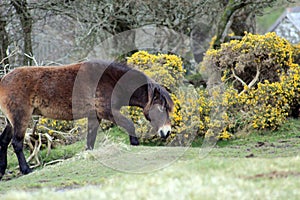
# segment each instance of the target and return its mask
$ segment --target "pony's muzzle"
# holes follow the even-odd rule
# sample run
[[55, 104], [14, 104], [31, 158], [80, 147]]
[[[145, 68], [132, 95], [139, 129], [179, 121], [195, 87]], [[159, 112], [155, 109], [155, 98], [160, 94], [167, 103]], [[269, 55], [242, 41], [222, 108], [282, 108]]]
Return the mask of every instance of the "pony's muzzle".
[[170, 136], [171, 130], [171, 126], [169, 125], [165, 125], [158, 130], [158, 134], [159, 134], [161, 138], [165, 139], [168, 138], [169, 134]]

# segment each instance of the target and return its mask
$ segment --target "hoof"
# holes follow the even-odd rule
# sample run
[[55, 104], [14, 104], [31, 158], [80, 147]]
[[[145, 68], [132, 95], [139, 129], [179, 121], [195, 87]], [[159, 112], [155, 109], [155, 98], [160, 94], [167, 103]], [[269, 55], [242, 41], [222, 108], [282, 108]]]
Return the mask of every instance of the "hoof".
[[138, 146], [139, 144], [138, 138], [133, 136], [130, 136], [130, 144], [134, 146]]
[[93, 147], [86, 147], [85, 151], [86, 149], [86, 151], [93, 150]]
[[24, 175], [28, 174], [32, 172], [32, 169], [28, 168], [24, 170], [21, 170], [22, 174]]

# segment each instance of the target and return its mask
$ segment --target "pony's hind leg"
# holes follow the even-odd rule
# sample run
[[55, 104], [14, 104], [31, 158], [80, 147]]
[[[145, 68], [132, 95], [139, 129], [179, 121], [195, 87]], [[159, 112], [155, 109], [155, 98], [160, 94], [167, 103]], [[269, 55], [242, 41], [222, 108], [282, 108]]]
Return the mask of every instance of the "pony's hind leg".
[[95, 116], [89, 116], [88, 119], [88, 128], [87, 139], [87, 143], [86, 150], [92, 150], [94, 147], [95, 142], [97, 134], [98, 129], [101, 121], [102, 120]]
[[16, 155], [18, 159], [19, 165], [20, 170], [22, 174], [27, 174], [31, 172], [32, 172], [25, 158], [23, 151], [23, 144], [26, 130], [29, 120], [25, 120], [25, 118], [23, 122], [20, 118], [17, 122], [16, 119], [13, 124], [13, 132], [12, 145], [14, 149]]
[[0, 180], [1, 180], [4, 174], [7, 167], [7, 149], [12, 137], [12, 127], [10, 123], [8, 122], [5, 128], [0, 136]]

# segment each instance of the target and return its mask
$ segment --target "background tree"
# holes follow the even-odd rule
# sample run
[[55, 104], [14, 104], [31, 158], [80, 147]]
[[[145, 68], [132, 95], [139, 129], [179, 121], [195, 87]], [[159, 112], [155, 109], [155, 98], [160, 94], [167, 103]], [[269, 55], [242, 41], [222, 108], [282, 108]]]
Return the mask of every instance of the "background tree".
[[16, 13], [18, 16], [20, 20], [22, 31], [23, 36], [23, 40], [24, 46], [23, 44], [23, 49], [25, 56], [24, 55], [23, 65], [32, 65], [32, 60], [31, 58], [25, 55], [33, 56], [32, 42], [32, 38], [31, 36], [33, 20], [31, 16], [31, 14], [28, 8], [27, 1], [25, 0], [11, 0], [11, 3], [15, 9]]
[[0, 61], [1, 61], [0, 65], [3, 65], [3, 67], [9, 64], [9, 62], [7, 58], [8, 56], [7, 51], [9, 44], [8, 34], [5, 28], [7, 26], [7, 22], [5, 17], [4, 17], [2, 13], [3, 13], [1, 9], [0, 12], [0, 38], [2, 38], [2, 40], [0, 40]]
[[[110, 36], [114, 36], [119, 33], [149, 25], [166, 27], [178, 33], [189, 35], [194, 25], [199, 19], [208, 14], [213, 15], [218, 12], [209, 12], [211, 7], [217, 2], [217, 0], [209, 1], [204, 0], [190, 1], [185, 0], [165, 1], [160, 1], [156, 0], [152, 1], [147, 0], [145, 1], [114, 1], [110, 0], [98, 1], [85, 1], [70, 1], [63, 3], [57, 0], [52, 2], [44, 1], [40, 1], [30, 5], [40, 11], [52, 15], [61, 15], [68, 16], [83, 28], [78, 30], [77, 41], [84, 48], [86, 52], [90, 51], [96, 45]], [[127, 46], [129, 44], [134, 44], [135, 35], [132, 32], [128, 32], [128, 36], [126, 41], [117, 41], [121, 44], [113, 44], [112, 48], [120, 49], [121, 48], [131, 49], [135, 47]]]
[[223, 0], [224, 9], [217, 24], [216, 37], [213, 46], [215, 48], [219, 48], [221, 43], [225, 41], [230, 29], [236, 36], [244, 36], [244, 31], [255, 33], [255, 15], [261, 13], [263, 9], [268, 7], [272, 7], [288, 3], [294, 3], [290, 0], [242, 0], [238, 1], [234, 0]]
[[[53, 0], [49, 1], [43, 0], [38, 1], [32, 0], [3, 0], [0, 4], [1, 11], [2, 30], [0, 34], [5, 35], [7, 32], [7, 37], [1, 37], [2, 52], [6, 52], [5, 48], [10, 49], [14, 46], [22, 46], [21, 59], [13, 60], [15, 65], [31, 64], [32, 60], [23, 54], [34, 55], [34, 51], [33, 47], [35, 44], [32, 37], [38, 32], [44, 31], [41, 25], [48, 24], [51, 20], [56, 22], [56, 24], [65, 24], [70, 26], [61, 28], [60, 34], [53, 37], [53, 41], [57, 40], [61, 34], [68, 34], [74, 37], [72, 45], [65, 53], [59, 53], [58, 57], [64, 54], [71, 54], [78, 60], [84, 59], [97, 45], [107, 38], [129, 30], [149, 25], [163, 27], [167, 27], [168, 29], [191, 37], [192, 51], [196, 52], [195, 54], [197, 62], [201, 62], [203, 53], [207, 48], [211, 37], [216, 34], [217, 35], [216, 46], [224, 40], [224, 36], [227, 35], [229, 28], [237, 35], [243, 34], [244, 31], [255, 31], [253, 23], [255, 14], [261, 12], [262, 9], [269, 6], [275, 6], [289, 0], [256, 0], [252, 1], [248, 0], [233, 1], [229, 0], [197, 0], [193, 1], [183, 0], [162, 1], [156, 0], [133, 1], [109, 0], [97, 1], [99, 0], [84, 0], [80, 1], [68, 0]], [[134, 45], [135, 37], [134, 32], [129, 32], [126, 41], [118, 40], [115, 44], [111, 44], [111, 49], [135, 49]], [[177, 43], [184, 42], [179, 39], [175, 40], [170, 31], [167, 43]], [[1, 58], [5, 57], [5, 53], [1, 53]], [[158, 46], [158, 50], [162, 47]]]

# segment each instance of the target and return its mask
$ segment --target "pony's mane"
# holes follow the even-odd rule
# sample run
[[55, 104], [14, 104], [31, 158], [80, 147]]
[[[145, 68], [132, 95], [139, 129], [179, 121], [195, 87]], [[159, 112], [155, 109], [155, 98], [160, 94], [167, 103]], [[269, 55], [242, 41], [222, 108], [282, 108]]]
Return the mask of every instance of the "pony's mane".
[[86, 63], [98, 66], [100, 65], [101, 66], [105, 66], [107, 68], [111, 67], [116, 70], [125, 71], [126, 73], [126, 71], [134, 69], [134, 68], [129, 67], [126, 63], [122, 62], [110, 61], [106, 61], [97, 59], [93, 59], [93, 60], [86, 61], [85, 63]]

